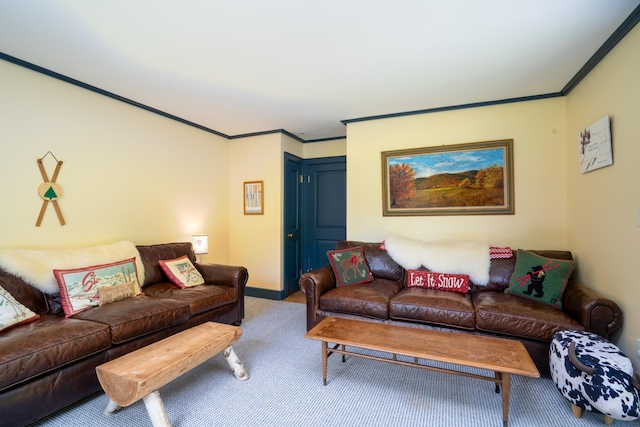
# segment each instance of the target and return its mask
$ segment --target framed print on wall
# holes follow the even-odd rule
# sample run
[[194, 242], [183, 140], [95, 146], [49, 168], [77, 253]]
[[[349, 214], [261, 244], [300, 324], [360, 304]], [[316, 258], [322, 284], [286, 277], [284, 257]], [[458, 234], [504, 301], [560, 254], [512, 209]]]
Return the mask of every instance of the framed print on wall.
[[609, 116], [606, 116], [601, 119], [587, 128], [582, 130], [579, 135], [580, 163], [581, 172], [586, 173], [613, 164], [610, 122]]
[[513, 140], [503, 140], [389, 151], [382, 152], [383, 208], [383, 216], [448, 215], [509, 214], [514, 214], [513, 153]]
[[244, 190], [244, 215], [260, 215], [264, 214], [264, 194], [263, 181], [253, 181], [249, 182], [244, 182], [243, 186]]

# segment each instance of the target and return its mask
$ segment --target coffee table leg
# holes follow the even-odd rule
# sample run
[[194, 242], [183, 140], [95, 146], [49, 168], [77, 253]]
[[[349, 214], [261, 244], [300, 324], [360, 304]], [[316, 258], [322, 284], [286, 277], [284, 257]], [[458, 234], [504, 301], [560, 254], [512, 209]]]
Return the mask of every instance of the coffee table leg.
[[244, 367], [242, 363], [236, 354], [231, 346], [229, 346], [223, 351], [223, 355], [227, 361], [237, 379], [242, 380], [242, 381], [247, 380], [249, 376]]
[[326, 386], [327, 382], [327, 370], [328, 348], [328, 344], [326, 341], [322, 341], [322, 361], [323, 381], [323, 385]]
[[142, 399], [146, 407], [152, 423], [153, 427], [171, 427], [165, 408], [161, 399], [158, 391], [156, 390], [147, 395]]
[[510, 373], [501, 373], [502, 379], [502, 395], [503, 417], [503, 426], [508, 427], [508, 414], [509, 410], [510, 390]]
[[501, 376], [499, 372], [495, 372], [495, 377], [497, 381], [496, 380], [495, 387], [495, 393], [500, 393], [500, 388]]

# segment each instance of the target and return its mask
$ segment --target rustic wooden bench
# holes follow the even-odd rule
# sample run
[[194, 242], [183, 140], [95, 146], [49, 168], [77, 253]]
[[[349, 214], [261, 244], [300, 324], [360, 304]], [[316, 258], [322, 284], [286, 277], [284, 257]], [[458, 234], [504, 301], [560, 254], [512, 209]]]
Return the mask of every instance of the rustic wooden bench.
[[207, 322], [191, 328], [96, 367], [96, 372], [100, 383], [110, 400], [104, 413], [108, 415], [120, 408], [128, 406], [142, 398], [144, 402], [154, 427], [170, 427], [170, 423], [160, 396], [158, 389], [171, 381], [222, 351], [236, 378], [246, 380], [249, 376], [231, 346], [240, 338], [242, 331], [239, 327], [211, 322]]

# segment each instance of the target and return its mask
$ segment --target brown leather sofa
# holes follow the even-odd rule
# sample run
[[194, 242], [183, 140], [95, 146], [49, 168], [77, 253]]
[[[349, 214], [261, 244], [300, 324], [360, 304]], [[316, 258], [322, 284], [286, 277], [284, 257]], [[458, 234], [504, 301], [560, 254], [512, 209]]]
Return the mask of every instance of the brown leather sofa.
[[[75, 402], [101, 389], [95, 371], [96, 366], [200, 323], [211, 321], [239, 325], [244, 317], [244, 289], [249, 274], [244, 267], [197, 263], [191, 243], [170, 243], [137, 247], [144, 265], [145, 273], [142, 295], [89, 309], [66, 319], [61, 308], [59, 296], [45, 295], [19, 278], [0, 269], [0, 285], [20, 302], [41, 316], [38, 320], [11, 328], [0, 332], [0, 404], [1, 424], [7, 426], [19, 426], [27, 424]], [[185, 289], [181, 289], [170, 283], [159, 265], [158, 260], [174, 259], [186, 254], [204, 277], [207, 284]]]
[[[571, 329], [589, 331], [607, 338], [622, 325], [622, 312], [617, 304], [571, 279], [562, 296], [563, 311], [546, 304], [504, 292], [508, 285], [516, 263], [515, 256], [508, 259], [492, 259], [490, 270], [490, 283], [482, 288], [471, 283], [470, 290], [467, 294], [448, 291], [404, 286], [406, 271], [385, 252], [380, 250], [380, 243], [371, 243], [352, 241], [339, 241], [336, 250], [361, 246], [374, 280], [365, 284], [337, 287], [334, 273], [330, 264], [303, 274], [299, 282], [306, 299], [308, 330], [325, 318], [331, 316], [345, 317], [410, 326], [433, 328], [516, 339], [523, 342], [541, 373], [549, 373], [549, 349], [553, 334], [558, 330]], [[571, 253], [566, 251], [531, 251], [547, 257], [562, 259], [572, 259]]]

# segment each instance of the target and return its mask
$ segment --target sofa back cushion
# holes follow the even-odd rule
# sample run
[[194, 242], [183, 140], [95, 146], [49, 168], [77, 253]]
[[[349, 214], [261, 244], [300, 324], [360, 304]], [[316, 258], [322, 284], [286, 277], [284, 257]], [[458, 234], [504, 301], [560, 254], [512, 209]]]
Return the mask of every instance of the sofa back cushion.
[[[513, 257], [504, 259], [492, 259], [490, 269], [490, 283], [486, 286], [474, 286], [474, 292], [489, 291], [503, 291], [509, 287], [510, 280], [516, 265], [516, 254], [514, 253]], [[571, 251], [546, 250], [529, 250], [527, 251], [544, 257], [560, 259], [573, 260]]]
[[142, 261], [144, 265], [145, 273], [145, 279], [142, 288], [153, 284], [168, 280], [158, 261], [165, 260], [175, 259], [186, 255], [193, 264], [196, 260], [191, 241], [173, 243], [150, 245], [141, 245], [137, 246]]
[[46, 313], [48, 310], [47, 302], [43, 293], [34, 287], [28, 284], [20, 278], [0, 269], [0, 286], [13, 296], [16, 300], [34, 312], [41, 314]]
[[[400, 283], [404, 283], [404, 269], [391, 258], [386, 251], [381, 251], [380, 248], [381, 243], [364, 242], [356, 241], [343, 240], [337, 242], [336, 249], [341, 250], [356, 247], [362, 247], [370, 271], [375, 278], [381, 278], [396, 281]], [[508, 287], [508, 279], [507, 284]]]

